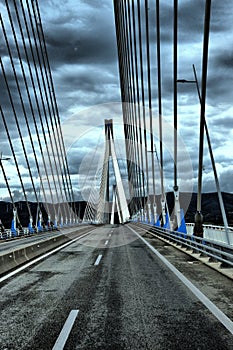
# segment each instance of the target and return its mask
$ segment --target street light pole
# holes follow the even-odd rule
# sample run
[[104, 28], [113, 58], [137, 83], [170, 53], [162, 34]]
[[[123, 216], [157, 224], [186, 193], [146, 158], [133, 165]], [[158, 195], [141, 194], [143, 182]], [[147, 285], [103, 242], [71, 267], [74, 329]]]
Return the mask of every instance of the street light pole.
[[0, 160], [0, 165], [3, 175], [5, 181], [10, 197], [12, 197], [8, 181], [4, 168], [2, 164], [2, 161], [7, 161], [11, 159], [10, 157], [4, 157], [3, 158], [2, 153], [1, 151]]
[[16, 210], [15, 204], [14, 203], [13, 196], [12, 196], [10, 188], [6, 174], [3, 166], [2, 161], [7, 161], [11, 159], [10, 157], [3, 157], [2, 153], [1, 151], [0, 160], [0, 165], [3, 175], [8, 191], [9, 195], [11, 199], [14, 210]]
[[[210, 155], [215, 181], [216, 187], [218, 194], [219, 202], [223, 220], [225, 230], [226, 234], [226, 238], [229, 245], [230, 244], [229, 231], [228, 227], [228, 223], [225, 209], [222, 195], [218, 178], [215, 162], [212, 149], [210, 137], [208, 127], [206, 122], [206, 118], [204, 118], [204, 124], [207, 140]], [[196, 80], [192, 80], [180, 79], [176, 81], [179, 83], [195, 83], [196, 85], [198, 95], [200, 104], [201, 104], [201, 95], [198, 81], [195, 66], [193, 63], [193, 67], [194, 79]]]
[[204, 129], [205, 127], [205, 111], [206, 97], [207, 79], [208, 57], [209, 36], [210, 26], [211, 2], [211, 0], [206, 0], [205, 10], [204, 31], [203, 49], [202, 66], [202, 77], [201, 100], [200, 125], [199, 148], [199, 157], [198, 178], [198, 182], [197, 205], [197, 210], [195, 216], [195, 222], [194, 233], [198, 236], [203, 237], [203, 227], [202, 225], [203, 221], [203, 217], [201, 211], [201, 206], [202, 184], [203, 158]]
[[4, 160], [5, 162], [5, 160], [9, 160], [12, 158], [8, 157], [3, 157], [3, 155], [1, 151], [0, 162]]
[[[228, 227], [228, 223], [222, 195], [218, 178], [215, 162], [212, 149], [210, 137], [206, 121], [206, 118], [204, 118], [204, 126], [206, 134], [209, 151], [215, 180], [216, 187], [218, 194], [219, 202], [223, 220], [227, 241], [229, 245], [230, 243], [229, 232]], [[200, 91], [196, 72], [195, 66], [193, 63], [193, 69], [195, 81], [199, 98], [200, 104], [201, 102], [201, 95]]]

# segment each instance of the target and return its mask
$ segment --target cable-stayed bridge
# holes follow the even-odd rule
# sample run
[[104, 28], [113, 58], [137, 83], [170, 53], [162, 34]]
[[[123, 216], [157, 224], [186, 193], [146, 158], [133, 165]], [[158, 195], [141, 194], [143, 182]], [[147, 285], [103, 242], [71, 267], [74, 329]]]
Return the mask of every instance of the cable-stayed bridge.
[[[103, 125], [93, 133], [93, 151], [90, 158], [84, 158], [79, 169], [77, 190], [72, 179], [68, 154], [77, 136], [73, 126], [78, 122], [71, 119], [71, 127], [67, 129], [61, 121], [53, 76], [38, 0], [6, 1], [1, 2], [1, 78], [0, 119], [2, 140], [1, 149], [1, 189], [7, 199], [0, 212], [1, 226], [1, 285], [3, 282], [3, 316], [8, 326], [0, 341], [1, 348], [29, 349], [100, 349], [151, 349], [206, 348], [230, 349], [232, 344], [233, 324], [232, 297], [230, 291], [233, 275], [233, 228], [229, 227], [212, 148], [211, 138], [206, 120], [206, 105], [209, 37], [211, 18], [211, 0], [206, 0], [203, 29], [202, 77], [199, 83], [195, 65], [193, 65], [193, 80], [179, 79], [177, 72], [178, 62], [178, 0], [173, 1], [173, 58], [172, 62], [173, 124], [167, 123], [163, 117], [162, 64], [161, 52], [160, 1], [113, 1], [121, 97], [121, 103], [87, 112], [90, 121], [101, 114]], [[192, 224], [185, 221], [191, 199], [193, 180], [192, 164], [184, 142], [179, 135], [177, 85], [185, 83], [194, 83], [200, 107], [200, 121], [196, 213]], [[202, 212], [203, 159], [205, 139], [211, 162], [223, 222], [222, 226], [206, 224]], [[169, 206], [166, 189], [164, 152], [169, 153], [173, 168], [173, 204]], [[22, 320], [28, 311], [26, 305], [17, 313], [18, 304], [27, 299], [33, 314], [25, 322], [25, 335]], [[152, 68], [151, 57], [152, 46], [156, 48], [156, 87], [151, 81], [155, 74]], [[37, 324], [40, 308], [35, 307], [35, 300], [44, 302], [42, 324]], [[208, 288], [195, 281], [195, 273], [206, 279]], [[81, 204], [75, 198], [75, 190], [84, 194], [85, 204]], [[152, 27], [150, 17], [150, 5], [155, 7], [156, 18]], [[8, 282], [15, 298], [15, 306], [8, 300]], [[215, 282], [222, 295], [221, 301], [216, 297]], [[28, 328], [32, 324], [36, 331], [29, 337]], [[114, 115], [120, 115], [121, 123], [115, 122]], [[157, 110], [153, 103], [156, 88]], [[21, 321], [14, 323], [14, 315]], [[184, 194], [182, 188], [191, 190]], [[208, 275], [209, 267], [214, 268]], [[119, 143], [118, 132], [122, 136]]]
[[[38, 226], [41, 230], [41, 220], [58, 224], [77, 223], [78, 217], [69, 170], [58, 108], [39, 7], [37, 2], [6, 4], [1, 16], [3, 52], [1, 56], [1, 64], [3, 95], [1, 106], [1, 119], [6, 147], [1, 162], [3, 180], [14, 210], [12, 231], [16, 229], [16, 221], [21, 225], [11, 187], [10, 175], [4, 170], [4, 163], [9, 157], [14, 164], [22, 199], [26, 203], [29, 227]], [[185, 163], [187, 180], [192, 182], [192, 168], [178, 134], [177, 99], [177, 85], [188, 81], [177, 79], [177, 4], [174, 9], [173, 92], [174, 126], [164, 123], [162, 107], [160, 36], [160, 15], [159, 4], [156, 4], [157, 24], [156, 30], [158, 111], [153, 111], [152, 98], [151, 59], [151, 35], [149, 21], [149, 11], [144, 11], [136, 4], [116, 2], [114, 6], [119, 65], [125, 145], [125, 157], [127, 161], [128, 180], [130, 184], [129, 205], [129, 217], [142, 221], [186, 233], [184, 213], [188, 208], [181, 208], [179, 196], [181, 178], [179, 173], [180, 167], [179, 163]], [[205, 119], [205, 101], [200, 97], [206, 94], [206, 82], [208, 55], [208, 42], [209, 32], [206, 25], [204, 32], [202, 86], [198, 83], [196, 70], [193, 64], [194, 79], [188, 82], [195, 83], [201, 107], [199, 167], [197, 209], [194, 230], [195, 236], [203, 236], [203, 230], [201, 208], [201, 189], [203, 166], [203, 143], [205, 130], [223, 219], [226, 243], [230, 243], [228, 224], [217, 174], [208, 128]], [[164, 179], [164, 155], [166, 147], [171, 154], [171, 159], [174, 163], [174, 210], [170, 214], [166, 202]], [[29, 196], [37, 203], [37, 209], [33, 216], [30, 209]], [[25, 184], [26, 174], [22, 174], [20, 168], [21, 163], [25, 167], [30, 185]], [[206, 8], [205, 23], [210, 21], [210, 9]], [[156, 200], [156, 194], [161, 194], [159, 209]], [[99, 183], [108, 181], [103, 172]], [[23, 157], [17, 157], [18, 148], [21, 149]], [[104, 187], [99, 187], [100, 198]], [[92, 216], [92, 221], [103, 221]], [[12, 141], [17, 134], [17, 144]], [[107, 155], [102, 163], [107, 163]], [[147, 2], [144, 7], [149, 8]]]

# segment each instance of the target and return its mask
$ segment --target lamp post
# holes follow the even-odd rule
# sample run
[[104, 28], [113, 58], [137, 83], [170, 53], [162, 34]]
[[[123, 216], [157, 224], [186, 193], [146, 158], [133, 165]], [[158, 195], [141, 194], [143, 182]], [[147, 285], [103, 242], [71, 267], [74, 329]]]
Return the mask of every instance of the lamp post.
[[195, 217], [195, 221], [194, 234], [203, 237], [203, 227], [202, 225], [203, 219], [201, 211], [201, 204], [202, 182], [203, 160], [203, 150], [205, 122], [205, 111], [207, 83], [208, 54], [209, 38], [210, 26], [211, 4], [211, 0], [206, 0], [205, 7], [204, 31], [203, 45], [202, 66], [202, 79], [201, 96], [200, 105], [201, 103], [200, 120], [200, 126], [199, 149], [199, 156], [198, 179], [198, 183], [197, 206], [197, 211]]
[[[10, 157], [3, 157], [3, 155], [1, 151], [0, 158], [0, 166], [5, 180], [7, 188], [8, 188], [8, 191], [11, 197], [11, 194], [9, 186], [7, 177], [2, 164], [2, 161], [7, 161], [11, 159]], [[2, 225], [2, 227], [4, 231], [4, 227]], [[1, 224], [1, 220], [0, 218], [0, 222]], [[13, 201], [12, 202], [13, 204]]]
[[177, 83], [196, 83], [196, 81], [194, 80], [178, 79], [180, 80], [177, 80]]
[[9, 157], [3, 157], [2, 153], [1, 151], [0, 158], [0, 165], [4, 178], [5, 181], [9, 192], [9, 187], [8, 180], [9, 180], [6, 175], [2, 164], [2, 161], [7, 161], [12, 159]]
[[2, 151], [1, 153], [0, 162], [3, 161], [7, 160], [7, 161], [11, 159], [10, 157], [3, 157], [2, 155]]
[[[206, 134], [209, 151], [213, 170], [215, 179], [216, 187], [218, 194], [219, 202], [223, 220], [225, 230], [226, 234], [226, 238], [228, 242], [229, 245], [230, 243], [228, 226], [228, 222], [227, 219], [224, 205], [221, 191], [217, 173], [215, 162], [212, 149], [209, 133], [208, 128], [205, 117], [204, 118], [204, 126]], [[201, 95], [196, 72], [195, 66], [193, 63], [193, 67], [194, 79], [196, 80], [192, 80], [180, 79], [176, 81], [179, 83], [195, 83], [196, 85], [198, 95], [200, 104], [201, 104]]]
[[[197, 205], [197, 210], [195, 215], [195, 219], [194, 234], [195, 235], [202, 237], [203, 237], [203, 225], [202, 227], [203, 221], [203, 216], [201, 212], [200, 202], [201, 194], [201, 188], [199, 184], [198, 185], [198, 189], [197, 198], [198, 196]], [[200, 105], [201, 103], [201, 96], [197, 78], [196, 73], [195, 66], [193, 65], [194, 74], [195, 80], [178, 79], [177, 82], [178, 83], [192, 83], [196, 84], [197, 91], [198, 93]], [[200, 160], [199, 162], [199, 174], [198, 179], [199, 181], [200, 173]], [[205, 126], [207, 130], [206, 122], [205, 125]], [[203, 165], [201, 170], [202, 172], [203, 167]]]

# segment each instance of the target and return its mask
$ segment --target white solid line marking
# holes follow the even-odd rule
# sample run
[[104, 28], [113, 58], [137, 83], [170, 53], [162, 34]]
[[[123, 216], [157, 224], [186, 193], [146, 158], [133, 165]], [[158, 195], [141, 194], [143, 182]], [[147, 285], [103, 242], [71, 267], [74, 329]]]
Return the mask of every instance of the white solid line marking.
[[95, 266], [99, 265], [100, 261], [102, 257], [102, 255], [99, 255], [96, 260], [94, 264]]
[[53, 350], [61, 350], [63, 349], [71, 331], [71, 330], [79, 312], [79, 310], [72, 310], [69, 315], [55, 343], [52, 349]]
[[27, 268], [45, 258], [51, 255], [64, 248], [82, 238], [89, 234], [91, 232], [87, 232], [81, 236], [74, 239], [69, 242], [68, 242], [41, 256], [29, 262], [13, 271], [4, 276], [0, 278], [0, 283], [6, 280], [11, 277]]
[[156, 254], [171, 271], [181, 280], [198, 299], [202, 302], [219, 321], [228, 329], [231, 334], [233, 334], [233, 322], [208, 298], [190, 281], [177, 269], [162, 255], [151, 245], [133, 229], [132, 228], [128, 226], [148, 247], [152, 250], [154, 254]]
[[107, 240], [106, 239], [105, 245], [107, 245], [109, 241]]

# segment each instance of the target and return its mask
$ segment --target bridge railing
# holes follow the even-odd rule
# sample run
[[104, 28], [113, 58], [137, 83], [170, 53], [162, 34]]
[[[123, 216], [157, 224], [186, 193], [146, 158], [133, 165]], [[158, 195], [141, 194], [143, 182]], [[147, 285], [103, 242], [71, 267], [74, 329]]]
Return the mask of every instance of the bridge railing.
[[223, 268], [223, 266], [228, 267], [233, 267], [233, 247], [227, 244], [214, 241], [207, 238], [201, 238], [193, 235], [181, 233], [175, 231], [171, 231], [167, 229], [146, 224], [137, 223], [140, 227], [151, 234], [163, 239], [166, 241], [169, 241], [188, 250], [193, 251], [204, 256], [208, 257], [213, 260], [221, 263]]
[[0, 240], [10, 239], [14, 238], [25, 237], [34, 234], [39, 234], [37, 233], [52, 231], [57, 230], [57, 228], [49, 228], [45, 227], [43, 230], [39, 230], [35, 228], [33, 233], [27, 228], [17, 229], [16, 232], [12, 232], [11, 229], [6, 229], [2, 232], [0, 232]]
[[[204, 225], [206, 224], [203, 225], [204, 231], [204, 238], [212, 241], [221, 243], [228, 244], [227, 233], [226, 235], [225, 227], [221, 226], [213, 225]], [[189, 235], [193, 235], [194, 223], [186, 223], [187, 233]], [[232, 227], [228, 227], [229, 244], [233, 246], [233, 229]]]
[[[31, 234], [28, 228], [22, 228], [21, 230], [17, 229], [16, 232], [12, 232], [11, 229], [5, 229], [4, 231], [0, 232], [0, 238], [1, 240], [14, 238], [18, 237], [27, 236]], [[37, 233], [36, 231], [35, 233]]]

